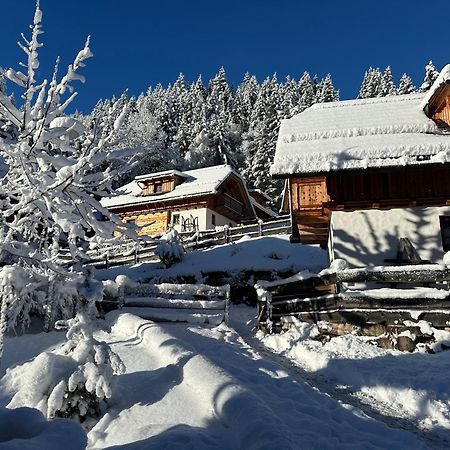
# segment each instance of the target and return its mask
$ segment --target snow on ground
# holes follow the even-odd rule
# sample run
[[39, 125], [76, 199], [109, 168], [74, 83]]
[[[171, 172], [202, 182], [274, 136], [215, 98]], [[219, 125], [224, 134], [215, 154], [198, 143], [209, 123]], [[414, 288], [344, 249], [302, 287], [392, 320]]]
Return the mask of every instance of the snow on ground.
[[[78, 450], [85, 447], [87, 440], [84, 432], [80, 425], [73, 421], [60, 419], [47, 421], [39, 410], [25, 407], [10, 409], [5, 407], [12, 397], [7, 394], [6, 390], [0, 386], [0, 450], [59, 450], [63, 448], [67, 450]], [[61, 345], [65, 338], [64, 332], [54, 332], [46, 333], [26, 334], [19, 336], [6, 336], [4, 346], [4, 352], [0, 364], [0, 378], [4, 375], [7, 369], [23, 363], [45, 351], [50, 351]]]
[[[44, 351], [49, 351], [62, 344], [65, 340], [65, 333], [60, 331], [54, 331], [47, 333], [39, 333], [25, 334], [17, 336], [8, 335], [5, 338], [3, 353], [0, 363], [0, 378], [5, 374], [6, 369], [22, 363], [34, 357]], [[1, 401], [1, 391], [0, 393], [0, 403]]]
[[[213, 328], [182, 324], [157, 323], [115, 311], [106, 316], [112, 327], [111, 332], [98, 331], [95, 338], [108, 342], [124, 361], [127, 372], [117, 377], [117, 384], [107, 412], [88, 434], [89, 449], [221, 449], [263, 449], [267, 448], [306, 449], [426, 449], [436, 445], [425, 437], [396, 426], [390, 428], [382, 421], [371, 418], [353, 404], [337, 400], [307, 383], [284, 357], [284, 365], [250, 347], [234, 329], [223, 325]], [[384, 404], [386, 415], [396, 408], [410, 411], [419, 408], [423, 418], [429, 420], [429, 426], [441, 429], [443, 439], [448, 436], [448, 389], [446, 381], [450, 363], [446, 352], [435, 355], [409, 355], [385, 351], [360, 341], [354, 336], [336, 339], [324, 346], [308, 338], [314, 330], [302, 325], [297, 332], [262, 338], [265, 344], [293, 359], [304, 368], [331, 383], [345, 385], [369, 401]], [[8, 364], [17, 364], [42, 351], [50, 350], [63, 339], [63, 333], [54, 333], [8, 337], [5, 345]], [[45, 422], [37, 410], [31, 410], [40, 426], [32, 427], [33, 438], [43, 439], [47, 432], [58, 438], [63, 433], [75, 432], [66, 429], [66, 422]], [[251, 337], [253, 333], [246, 324], [246, 318], [254, 316], [255, 308], [232, 306], [232, 324]], [[4, 408], [15, 393], [6, 384], [7, 376], [0, 381], [0, 408]], [[17, 441], [9, 440], [0, 426], [0, 449], [34, 448], [14, 446]], [[74, 437], [72, 449], [83, 448]], [[292, 352], [285, 350], [292, 344]], [[39, 446], [35, 448], [59, 448]]]
[[178, 324], [157, 324], [128, 314], [120, 315], [116, 312], [107, 316], [113, 325], [112, 334], [102, 333], [101, 338], [107, 340], [124, 361], [127, 368], [126, 373], [118, 377], [116, 394], [112, 399], [109, 411], [88, 434], [91, 449], [154, 449], [167, 448], [198, 449], [255, 449], [274, 448], [297, 449], [390, 448], [427, 448], [421, 439], [408, 431], [392, 429], [366, 416], [360, 410], [342, 404], [313, 388], [273, 362], [262, 359], [239, 336], [234, 330], [223, 325], [212, 329]]
[[219, 272], [227, 272], [231, 274], [246, 270], [276, 272], [296, 272], [306, 269], [316, 272], [328, 266], [328, 257], [326, 252], [317, 246], [305, 245], [292, 245], [289, 241], [289, 235], [276, 235], [268, 237], [252, 238], [244, 237], [235, 243], [218, 246], [207, 250], [190, 252], [186, 254], [184, 260], [165, 270], [159, 262], [150, 262], [131, 267], [119, 267], [98, 271], [98, 278], [104, 280], [113, 280], [119, 275], [126, 275], [135, 280], [142, 280], [147, 278], [162, 279], [172, 279], [178, 276], [195, 276], [198, 282], [202, 282], [202, 273]]
[[295, 321], [295, 326], [288, 331], [280, 334], [268, 335], [258, 332], [257, 336], [265, 346], [275, 352], [288, 358], [317, 379], [323, 380], [358, 399], [384, 415], [406, 419], [425, 432], [433, 434], [450, 446], [450, 387], [448, 381], [450, 370], [450, 352], [443, 352], [435, 354], [419, 353], [404, 353], [393, 350], [385, 350], [369, 343], [367, 338], [350, 334], [333, 338], [324, 345], [313, 337], [318, 335], [317, 326]]
[[49, 421], [46, 420], [40, 411], [32, 408], [21, 408], [9, 409], [0, 407], [0, 450], [60, 450], [63, 448], [66, 450], [78, 450], [86, 447], [87, 438], [81, 426], [73, 421], [65, 419], [60, 419]]

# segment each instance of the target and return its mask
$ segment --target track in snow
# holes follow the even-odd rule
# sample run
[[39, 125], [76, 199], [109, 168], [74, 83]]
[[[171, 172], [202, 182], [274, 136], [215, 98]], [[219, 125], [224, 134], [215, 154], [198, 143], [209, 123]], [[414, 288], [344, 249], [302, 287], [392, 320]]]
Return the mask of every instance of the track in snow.
[[[293, 361], [282, 354], [277, 354], [266, 347], [254, 334], [248, 325], [238, 320], [234, 320], [231, 324], [246, 344], [250, 346], [260, 357], [270, 361], [287, 371], [290, 376], [301, 380], [307, 383], [314, 388], [336, 400], [342, 404], [346, 404], [359, 409], [365, 414], [375, 420], [385, 423], [388, 427], [405, 430], [413, 433], [421, 439], [426, 440], [428, 448], [449, 450], [450, 446], [450, 441], [442, 437], [437, 433], [427, 430], [423, 430], [418, 427], [407, 418], [398, 417], [398, 411], [394, 410], [387, 405], [372, 398], [367, 397], [362, 394], [357, 395], [346, 386], [336, 386], [319, 375], [307, 371], [299, 366]], [[366, 401], [361, 400], [366, 397]]]

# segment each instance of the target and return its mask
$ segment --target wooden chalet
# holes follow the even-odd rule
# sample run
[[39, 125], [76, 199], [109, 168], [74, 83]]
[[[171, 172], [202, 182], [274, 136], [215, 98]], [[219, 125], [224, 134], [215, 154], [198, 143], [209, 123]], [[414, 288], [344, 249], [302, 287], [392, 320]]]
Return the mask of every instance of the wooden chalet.
[[[235, 226], [241, 222], [256, 221], [257, 217], [254, 206], [256, 200], [250, 196], [243, 178], [228, 165], [210, 167], [182, 172], [173, 170], [139, 176], [132, 182], [119, 189], [118, 195], [102, 201], [103, 206], [120, 216], [124, 222], [134, 222], [140, 229], [139, 233], [154, 236], [161, 235], [171, 226], [180, 232], [213, 229], [218, 226]], [[267, 209], [264, 205], [260, 205], [263, 210]]]
[[292, 214], [294, 236], [301, 242], [329, 246], [330, 258], [342, 257], [354, 265], [380, 264], [396, 255], [399, 238], [408, 238], [419, 252], [432, 261], [439, 260], [450, 246], [450, 64], [444, 68], [428, 93], [415, 94], [317, 104], [281, 124], [274, 161], [271, 172], [274, 177], [286, 180], [283, 201], [283, 210]]

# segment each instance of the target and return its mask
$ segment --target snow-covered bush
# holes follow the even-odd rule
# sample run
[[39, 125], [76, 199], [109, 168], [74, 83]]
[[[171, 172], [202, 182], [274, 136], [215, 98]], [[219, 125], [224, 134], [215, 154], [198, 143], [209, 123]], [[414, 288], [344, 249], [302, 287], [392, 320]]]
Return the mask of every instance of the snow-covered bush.
[[170, 229], [161, 237], [158, 245], [155, 250], [155, 253], [160, 259], [166, 267], [169, 267], [175, 263], [183, 260], [185, 254], [185, 250], [180, 236], [176, 230]]
[[114, 374], [122, 374], [126, 368], [119, 356], [110, 349], [109, 345], [94, 338], [94, 322], [89, 318], [87, 313], [78, 313], [76, 317], [67, 321], [57, 322], [57, 329], [68, 325], [67, 341], [59, 352], [70, 357], [78, 364], [77, 369], [66, 379], [61, 380], [53, 389], [48, 398], [48, 408], [47, 413], [49, 417], [58, 417], [75, 418], [83, 421], [87, 418], [94, 418], [99, 416], [102, 408], [102, 403], [112, 395], [112, 384]]
[[57, 328], [68, 328], [67, 341], [62, 347], [54, 352], [44, 352], [31, 361], [7, 371], [3, 383], [6, 389], [15, 393], [8, 407], [19, 407], [23, 406], [34, 407], [38, 409], [49, 418], [60, 417], [77, 419], [81, 422], [99, 417], [106, 407], [106, 400], [111, 397], [114, 379], [114, 375], [123, 373], [125, 369], [124, 365], [119, 356], [111, 350], [108, 344], [97, 340], [93, 335], [96, 325], [87, 312], [81, 312], [73, 319], [57, 322]]

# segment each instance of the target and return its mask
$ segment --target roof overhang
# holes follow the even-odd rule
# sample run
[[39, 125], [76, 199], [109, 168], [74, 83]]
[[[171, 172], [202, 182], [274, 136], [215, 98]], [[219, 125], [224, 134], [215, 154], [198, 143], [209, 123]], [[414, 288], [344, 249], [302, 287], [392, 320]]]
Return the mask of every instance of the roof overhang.
[[450, 168], [450, 162], [443, 163], [439, 162], [432, 162], [434, 163], [420, 164], [410, 164], [405, 166], [399, 165], [361, 168], [337, 169], [332, 169], [327, 171], [315, 172], [306, 172], [287, 174], [276, 174], [272, 175], [272, 179], [285, 179], [314, 177], [325, 176], [330, 174], [341, 173], [355, 173], [362, 172], [366, 173], [371, 172], [371, 173], [389, 170], [390, 171], [399, 171], [407, 169], [407, 170], [411, 169], [414, 170], [419, 169], [423, 169], [424, 167], [431, 168], [441, 167], [445, 166]]

